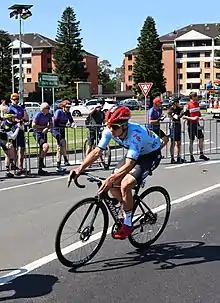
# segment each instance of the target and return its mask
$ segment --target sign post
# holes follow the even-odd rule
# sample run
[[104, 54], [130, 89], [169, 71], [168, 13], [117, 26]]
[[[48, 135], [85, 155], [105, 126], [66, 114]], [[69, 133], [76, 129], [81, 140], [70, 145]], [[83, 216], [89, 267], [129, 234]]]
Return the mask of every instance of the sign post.
[[57, 74], [53, 73], [49, 73], [39, 72], [38, 75], [38, 87], [41, 87], [42, 89], [42, 102], [44, 102], [44, 88], [51, 88], [52, 90], [53, 108], [53, 113], [55, 109], [55, 103], [54, 88], [58, 88], [59, 86], [59, 79]]
[[153, 83], [151, 82], [148, 83], [148, 82], [144, 83], [138, 83], [138, 85], [140, 88], [145, 98], [145, 113], [146, 125], [147, 123], [147, 98], [149, 91], [150, 93], [151, 88], [153, 85]]

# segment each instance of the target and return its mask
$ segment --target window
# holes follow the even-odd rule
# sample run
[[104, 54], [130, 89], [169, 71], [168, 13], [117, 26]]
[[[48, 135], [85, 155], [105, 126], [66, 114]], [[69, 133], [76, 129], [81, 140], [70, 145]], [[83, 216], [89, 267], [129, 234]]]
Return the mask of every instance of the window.
[[47, 48], [47, 54], [51, 54], [51, 48]]
[[14, 65], [19, 64], [19, 59], [13, 59], [13, 64], [16, 64]]
[[210, 68], [210, 62], [205, 62], [205, 68]]
[[22, 50], [22, 54], [30, 54], [31, 52], [31, 48], [23, 48]]
[[200, 57], [200, 53], [198, 52], [194, 52], [190, 53], [187, 53], [187, 57], [190, 58], [196, 58]]
[[182, 68], [182, 63], [177, 63], [177, 68], [180, 69]]
[[194, 78], [200, 78], [200, 73], [187, 73], [187, 79]]
[[211, 56], [211, 52], [205, 52], [205, 57], [210, 57]]
[[132, 75], [129, 75], [128, 77], [128, 81], [132, 81]]
[[130, 53], [128, 56], [128, 60], [131, 61], [132, 59], [132, 55]]
[[220, 73], [216, 73], [216, 78], [219, 79], [220, 79]]
[[131, 71], [132, 71], [133, 67], [132, 65], [128, 65], [128, 70]]
[[205, 73], [205, 79], [210, 79], [210, 73]]
[[31, 74], [32, 70], [31, 72], [31, 68], [27, 68], [27, 72], [26, 70], [27, 74]]
[[51, 58], [47, 58], [47, 63], [50, 64], [51, 64]]
[[28, 58], [27, 60], [27, 64], [31, 64], [32, 60], [31, 62], [31, 58]]
[[200, 83], [187, 83], [187, 89], [192, 89], [190, 90], [196, 89], [200, 89]]
[[27, 78], [27, 82], [30, 82], [28, 83], [32, 82], [32, 78]]
[[179, 79], [183, 79], [183, 74], [178, 74], [177, 77]]
[[183, 58], [183, 53], [181, 53], [177, 52], [177, 58]]
[[187, 62], [187, 68], [199, 68], [200, 66], [200, 62]]
[[19, 54], [19, 49], [13, 49], [13, 54], [15, 55]]
[[179, 91], [183, 89], [183, 84], [181, 84], [177, 85], [178, 92]]

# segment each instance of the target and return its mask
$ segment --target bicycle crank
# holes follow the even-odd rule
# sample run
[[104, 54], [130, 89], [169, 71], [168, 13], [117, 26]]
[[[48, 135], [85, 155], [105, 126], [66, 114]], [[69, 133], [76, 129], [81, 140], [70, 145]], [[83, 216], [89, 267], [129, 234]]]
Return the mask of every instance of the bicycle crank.
[[84, 228], [82, 232], [81, 230], [80, 236], [80, 240], [83, 242], [88, 241], [90, 237], [91, 236], [93, 231], [94, 231], [94, 227], [90, 227], [88, 226]]

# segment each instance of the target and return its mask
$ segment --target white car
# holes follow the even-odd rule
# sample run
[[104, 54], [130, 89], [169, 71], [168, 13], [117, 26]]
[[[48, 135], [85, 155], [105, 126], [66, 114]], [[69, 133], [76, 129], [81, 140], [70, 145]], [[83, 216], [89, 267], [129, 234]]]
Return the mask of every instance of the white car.
[[[99, 100], [97, 99], [91, 99], [84, 104], [86, 105], [72, 106], [70, 110], [72, 116], [78, 116], [89, 115], [90, 112], [96, 107], [99, 102]], [[105, 102], [103, 109], [104, 113], [105, 112], [111, 108], [112, 106], [116, 104], [116, 101], [115, 101], [111, 99], [106, 99]]]

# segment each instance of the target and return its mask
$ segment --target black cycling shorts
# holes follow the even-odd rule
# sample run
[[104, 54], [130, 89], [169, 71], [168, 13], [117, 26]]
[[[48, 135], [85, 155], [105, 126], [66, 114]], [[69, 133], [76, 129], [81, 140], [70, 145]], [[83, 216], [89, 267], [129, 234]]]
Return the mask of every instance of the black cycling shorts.
[[175, 123], [175, 125], [174, 123], [170, 129], [170, 137], [172, 141], [181, 141], [181, 124], [179, 123]]
[[35, 132], [34, 131], [33, 135], [40, 148], [42, 148], [45, 143], [47, 143], [47, 135], [43, 133]]
[[161, 139], [164, 137], [166, 137], [166, 135], [163, 130], [159, 129], [157, 129], [153, 130], [154, 133], [158, 135]]
[[25, 148], [25, 134], [23, 130], [21, 129], [20, 129], [17, 136], [15, 140], [13, 140], [13, 144], [15, 148], [20, 148], [18, 147], [22, 148]]
[[[158, 150], [151, 152], [151, 153], [139, 156], [133, 169], [128, 173], [133, 176], [139, 184], [146, 178], [150, 171], [152, 171], [156, 169], [160, 163], [160, 162], [162, 158], [161, 151], [159, 148]], [[113, 173], [118, 169], [124, 165], [126, 160], [126, 155], [124, 158], [119, 161], [114, 170]]]
[[201, 129], [199, 124], [195, 124], [191, 123], [188, 126], [188, 131], [189, 139], [193, 141], [195, 140], [195, 137], [197, 137], [197, 139], [203, 139], [204, 137], [204, 135], [202, 129]]

